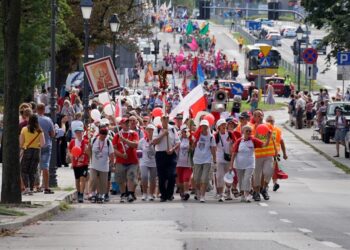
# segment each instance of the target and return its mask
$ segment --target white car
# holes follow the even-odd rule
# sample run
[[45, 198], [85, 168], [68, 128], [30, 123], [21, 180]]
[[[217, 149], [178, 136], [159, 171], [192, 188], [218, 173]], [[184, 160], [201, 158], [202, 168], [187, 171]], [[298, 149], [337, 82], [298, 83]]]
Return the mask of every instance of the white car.
[[296, 37], [296, 28], [294, 27], [286, 27], [285, 29], [284, 27], [283, 33], [283, 37]]
[[266, 36], [266, 40], [272, 40], [273, 42], [273, 46], [282, 46], [282, 41], [281, 43], [282, 36], [281, 38], [280, 34], [276, 33], [270, 33], [270, 34]]

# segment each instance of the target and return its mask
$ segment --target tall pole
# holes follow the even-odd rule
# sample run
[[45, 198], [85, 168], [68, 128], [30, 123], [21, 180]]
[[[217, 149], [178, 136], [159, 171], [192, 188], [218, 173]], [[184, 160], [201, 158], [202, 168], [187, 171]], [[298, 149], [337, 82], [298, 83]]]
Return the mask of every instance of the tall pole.
[[[56, 67], [56, 57], [55, 59], [56, 51], [56, 11], [57, 9], [56, 0], [51, 0], [51, 58], [50, 93], [50, 112], [53, 123], [56, 123], [56, 102], [55, 91], [56, 71], [55, 73]], [[57, 150], [56, 139], [54, 136], [52, 139], [52, 148], [49, 169], [49, 187], [56, 187], [57, 185], [56, 165], [57, 161]]]
[[298, 88], [298, 93], [300, 90], [300, 79], [301, 75], [300, 68], [300, 63], [301, 57], [300, 59], [301, 47], [301, 41], [298, 40], [298, 82], [297, 80]]
[[[83, 95], [84, 115], [84, 122], [85, 126], [87, 126], [89, 121], [88, 102], [89, 102], [89, 88], [87, 76], [85, 71], [84, 76], [84, 84]], [[84, 26], [85, 38], [84, 59], [84, 63], [87, 63], [88, 61], [89, 35], [89, 24], [87, 19], [84, 19]]]
[[[113, 33], [113, 64], [115, 68], [115, 72], [117, 70], [116, 63], [116, 34]], [[115, 90], [113, 90], [112, 95], [112, 100], [115, 101]]]

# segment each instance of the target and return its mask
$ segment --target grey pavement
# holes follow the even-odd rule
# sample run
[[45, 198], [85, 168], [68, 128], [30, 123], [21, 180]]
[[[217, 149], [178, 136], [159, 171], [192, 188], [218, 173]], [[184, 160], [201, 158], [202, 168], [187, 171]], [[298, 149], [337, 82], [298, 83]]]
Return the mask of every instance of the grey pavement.
[[[350, 218], [348, 214], [350, 207], [349, 199], [350, 177], [337, 168], [323, 156], [313, 150], [310, 146], [303, 143], [287, 130], [284, 130], [284, 138], [286, 142], [289, 159], [280, 163], [289, 175], [289, 179], [279, 181], [281, 188], [276, 192], [270, 192], [271, 197], [269, 201], [254, 202], [250, 204], [240, 203], [238, 199], [221, 203], [216, 202], [213, 191], [208, 194], [207, 202], [202, 204], [192, 198], [187, 202], [181, 202], [177, 194], [173, 202], [161, 203], [157, 200], [153, 202], [143, 202], [139, 199], [132, 204], [119, 204], [119, 197], [114, 196], [109, 204], [74, 204], [72, 209], [51, 218], [23, 228], [14, 235], [0, 239], [0, 249], [139, 249], [270, 249], [274, 250], [295, 249], [350, 249]], [[265, 113], [274, 115], [281, 126], [286, 121], [286, 111], [280, 110]]]
[[[25, 216], [10, 216], [0, 215], [0, 230], [10, 229], [9, 230], [17, 229], [25, 225], [28, 225], [38, 220], [46, 219], [49, 215], [56, 214], [59, 210], [61, 202], [71, 203], [75, 197], [75, 186], [73, 170], [70, 168], [59, 168], [57, 171], [58, 188], [53, 189], [55, 194], [34, 193], [33, 196], [22, 196], [22, 200], [23, 204], [21, 206], [12, 208], [11, 209], [25, 213]], [[0, 172], [0, 190], [1, 192], [2, 170], [2, 165], [1, 163]]]

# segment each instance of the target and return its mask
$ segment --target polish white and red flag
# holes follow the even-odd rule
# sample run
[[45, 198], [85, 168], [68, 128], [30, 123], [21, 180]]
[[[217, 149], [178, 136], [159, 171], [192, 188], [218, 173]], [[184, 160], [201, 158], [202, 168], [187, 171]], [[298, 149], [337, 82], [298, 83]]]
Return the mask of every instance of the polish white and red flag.
[[171, 117], [175, 117], [178, 113], [190, 114], [192, 118], [196, 117], [197, 113], [201, 111], [206, 110], [207, 104], [207, 100], [204, 94], [204, 91], [202, 85], [198, 85], [182, 99], [178, 105], [172, 111], [169, 116]]
[[115, 108], [115, 116], [116, 118], [120, 117], [121, 119], [122, 115], [122, 110], [121, 99], [119, 96], [116, 101]]

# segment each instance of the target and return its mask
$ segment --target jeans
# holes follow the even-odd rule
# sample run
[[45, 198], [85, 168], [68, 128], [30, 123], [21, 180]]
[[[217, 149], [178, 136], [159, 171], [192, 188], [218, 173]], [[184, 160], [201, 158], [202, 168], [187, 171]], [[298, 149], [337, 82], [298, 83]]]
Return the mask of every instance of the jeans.
[[158, 180], [159, 190], [161, 194], [161, 199], [171, 199], [173, 195], [174, 191], [176, 176], [176, 168], [177, 160], [176, 162], [177, 157], [176, 153], [171, 154], [173, 155], [169, 155], [164, 151], [158, 151], [155, 156], [156, 160], [157, 169], [158, 175]]

